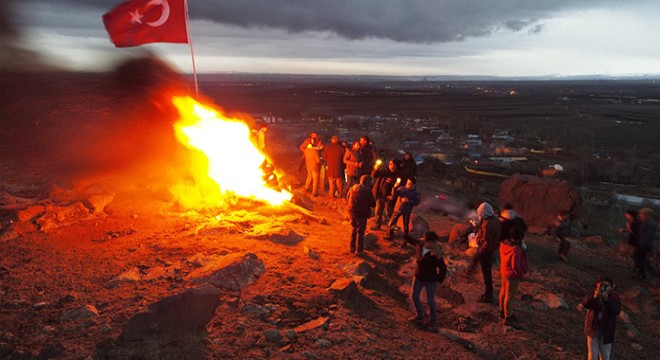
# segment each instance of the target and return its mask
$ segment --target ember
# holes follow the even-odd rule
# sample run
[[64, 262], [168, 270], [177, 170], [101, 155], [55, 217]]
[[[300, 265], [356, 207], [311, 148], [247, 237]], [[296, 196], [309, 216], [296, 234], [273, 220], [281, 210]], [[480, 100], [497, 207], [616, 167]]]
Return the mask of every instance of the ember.
[[173, 102], [179, 112], [179, 119], [174, 125], [177, 139], [187, 147], [196, 150], [200, 153], [194, 155], [190, 163], [195, 190], [182, 184], [172, 190], [184, 207], [195, 207], [220, 205], [237, 196], [266, 202], [272, 205], [280, 205], [291, 199], [291, 193], [270, 187], [265, 182], [269, 179], [264, 179], [263, 165], [266, 160], [264, 154], [260, 153], [250, 137], [250, 129], [243, 120], [235, 118], [226, 118], [220, 112], [189, 97], [174, 97]]

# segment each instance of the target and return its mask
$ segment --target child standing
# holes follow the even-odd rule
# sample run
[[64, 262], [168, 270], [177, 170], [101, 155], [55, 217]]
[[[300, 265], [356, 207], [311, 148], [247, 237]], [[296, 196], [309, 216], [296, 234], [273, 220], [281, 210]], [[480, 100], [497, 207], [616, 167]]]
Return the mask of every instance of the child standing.
[[512, 305], [518, 290], [519, 285], [523, 276], [527, 273], [528, 267], [527, 257], [525, 251], [521, 248], [524, 231], [519, 227], [512, 227], [509, 231], [507, 238], [500, 245], [500, 259], [501, 263], [500, 267], [501, 279], [502, 284], [499, 297], [499, 309], [500, 307], [499, 317], [503, 325], [511, 325], [512, 315]]
[[429, 331], [436, 331], [436, 315], [435, 292], [437, 283], [441, 283], [445, 278], [447, 269], [442, 256], [442, 249], [438, 243], [439, 237], [434, 231], [429, 231], [424, 234], [423, 238], [418, 241], [412, 238], [406, 237], [408, 241], [416, 243], [417, 247], [415, 262], [415, 274], [413, 280], [411, 295], [411, 299], [415, 309], [416, 315], [408, 320], [416, 325], [422, 325], [424, 318], [424, 311], [420, 299], [420, 294], [423, 287], [426, 291], [426, 297], [429, 309], [429, 322], [425, 325]]

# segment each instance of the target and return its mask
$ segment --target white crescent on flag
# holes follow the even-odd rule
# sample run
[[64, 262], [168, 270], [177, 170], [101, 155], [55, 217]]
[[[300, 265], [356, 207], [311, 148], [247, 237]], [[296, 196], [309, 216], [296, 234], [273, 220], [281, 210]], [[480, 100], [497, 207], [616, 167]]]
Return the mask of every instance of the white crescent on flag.
[[152, 6], [156, 6], [160, 5], [163, 7], [161, 16], [158, 20], [150, 22], [145, 23], [152, 27], [158, 27], [164, 24], [168, 19], [170, 14], [170, 10], [169, 3], [165, 0], [153, 0], [148, 3], [148, 5]]

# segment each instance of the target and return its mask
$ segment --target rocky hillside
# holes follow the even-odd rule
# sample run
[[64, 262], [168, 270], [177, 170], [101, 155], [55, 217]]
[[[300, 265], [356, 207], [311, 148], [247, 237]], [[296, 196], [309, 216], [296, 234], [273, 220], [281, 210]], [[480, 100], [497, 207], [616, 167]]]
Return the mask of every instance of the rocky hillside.
[[[582, 314], [576, 307], [584, 295], [592, 293], [595, 280], [601, 273], [613, 277], [624, 304], [614, 348], [616, 359], [654, 359], [660, 350], [657, 275], [641, 283], [632, 279], [625, 253], [607, 245], [598, 237], [575, 239], [569, 263], [559, 262], [555, 254], [557, 243], [543, 234], [529, 234], [527, 238], [530, 271], [519, 289], [517, 322], [505, 328], [498, 323], [496, 305], [475, 302], [482, 289], [480, 276], [462, 276], [468, 258], [463, 252], [445, 252], [450, 274], [437, 291], [439, 330], [433, 333], [406, 323], [412, 313], [408, 299], [411, 280], [413, 248], [381, 239], [384, 232], [370, 232], [366, 239], [366, 253], [360, 257], [348, 253], [349, 226], [343, 201], [308, 197], [294, 187], [294, 205], [278, 208], [242, 200], [229, 207], [194, 211], [181, 209], [152, 179], [172, 179], [123, 166], [107, 167], [108, 153], [79, 138], [83, 129], [105, 126], [119, 109], [135, 100], [112, 101], [114, 92], [99, 92], [104, 83], [89, 78], [79, 83], [82, 98], [70, 93], [21, 91], [27, 102], [3, 108], [0, 190], [0, 216], [3, 221], [0, 249], [0, 358], [15, 359], [183, 359], [218, 358], [329, 359], [348, 358], [400, 359], [417, 358], [486, 359], [575, 359], [587, 357]], [[446, 238], [455, 222], [433, 206], [434, 184], [422, 182], [420, 189], [430, 204], [416, 214], [414, 230], [418, 235], [430, 228]], [[136, 136], [122, 137], [128, 125], [140, 124], [138, 116], [126, 117], [110, 139], [123, 139], [117, 157], [132, 164], [163, 164], [155, 145], [149, 155], [135, 160], [129, 154], [139, 148]], [[275, 127], [268, 140], [282, 152], [273, 156], [295, 185], [298, 155], [296, 145], [282, 142]], [[77, 155], [96, 149], [90, 156], [72, 156], [70, 143], [79, 145]], [[149, 103], [150, 114], [159, 114], [159, 103]], [[155, 120], [140, 129], [162, 129]], [[499, 270], [494, 268], [495, 289], [499, 290]], [[64, 170], [55, 160], [70, 160]], [[104, 164], [90, 171], [88, 164]], [[52, 151], [39, 151], [43, 143]]]

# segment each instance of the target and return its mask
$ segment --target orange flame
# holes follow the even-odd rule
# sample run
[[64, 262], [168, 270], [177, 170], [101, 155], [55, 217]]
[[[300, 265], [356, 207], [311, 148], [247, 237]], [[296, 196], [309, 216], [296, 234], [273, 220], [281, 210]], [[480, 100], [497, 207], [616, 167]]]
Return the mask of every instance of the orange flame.
[[272, 205], [280, 205], [291, 199], [292, 194], [284, 190], [278, 191], [266, 186], [261, 167], [265, 160], [264, 156], [250, 139], [250, 129], [242, 119], [227, 118], [213, 108], [204, 105], [189, 97], [174, 97], [172, 101], [179, 112], [179, 120], [173, 125], [177, 139], [187, 147], [198, 150], [204, 155], [202, 160], [193, 160], [190, 165], [197, 190], [192, 191], [181, 186], [172, 190], [185, 207], [196, 207], [200, 201], [205, 205], [221, 204], [229, 197], [235, 196], [267, 202]]

